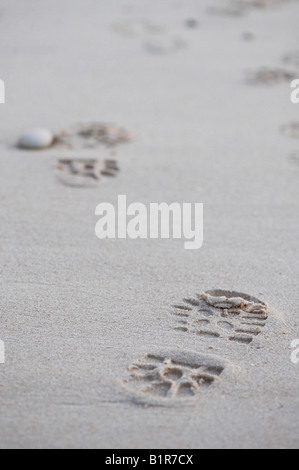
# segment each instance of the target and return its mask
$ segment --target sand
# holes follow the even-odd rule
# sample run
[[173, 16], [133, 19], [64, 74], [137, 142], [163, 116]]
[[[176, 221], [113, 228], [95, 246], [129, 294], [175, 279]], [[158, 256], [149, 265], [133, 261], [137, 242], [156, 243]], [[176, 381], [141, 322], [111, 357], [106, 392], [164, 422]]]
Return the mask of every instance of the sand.
[[[0, 448], [19, 448], [297, 448], [299, 443], [298, 422], [298, 365], [291, 363], [291, 342], [299, 337], [298, 306], [299, 301], [298, 222], [299, 169], [292, 155], [298, 151], [299, 141], [281, 130], [283, 126], [299, 120], [299, 107], [290, 102], [290, 77], [299, 73], [298, 64], [282, 60], [299, 49], [298, 25], [299, 1], [271, 2], [269, 7], [225, 8], [231, 4], [225, 0], [135, 0], [100, 2], [96, 0], [0, 1], [1, 38], [1, 78], [6, 84], [6, 104], [0, 104], [1, 133], [0, 146], [0, 250], [0, 339], [6, 343], [6, 362], [0, 365]], [[102, 202], [117, 203], [117, 195], [127, 195], [128, 202], [204, 203], [204, 246], [198, 251], [185, 251], [181, 240], [98, 240], [95, 235], [95, 207]], [[177, 330], [173, 305], [186, 306], [185, 300], [220, 288], [250, 295], [268, 305], [268, 317], [259, 335], [249, 344]], [[52, 148], [41, 152], [19, 150], [14, 145], [25, 130], [40, 127], [56, 131], [87, 122], [115, 123], [131, 132], [132, 140], [112, 148], [103, 144], [90, 148]], [[150, 389], [141, 393], [127, 369], [137, 364], [149, 367], [153, 356], [174, 383], [183, 369], [213, 367], [194, 396], [153, 397]], [[116, 159], [120, 170], [115, 178], [104, 177], [96, 188], [65, 187], [54, 174], [57, 159], [82, 158]], [[273, 83], [260, 72], [265, 67], [272, 70]], [[180, 361], [179, 371], [173, 364]]]

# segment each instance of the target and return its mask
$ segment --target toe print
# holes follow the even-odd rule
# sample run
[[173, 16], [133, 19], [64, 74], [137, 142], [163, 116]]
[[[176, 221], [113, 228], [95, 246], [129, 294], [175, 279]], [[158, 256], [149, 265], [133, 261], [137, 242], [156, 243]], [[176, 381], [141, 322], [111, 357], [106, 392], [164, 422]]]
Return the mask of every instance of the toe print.
[[266, 304], [260, 300], [246, 294], [222, 290], [213, 290], [205, 293], [199, 296], [195, 299], [185, 299], [185, 306], [176, 305], [173, 314], [176, 318], [184, 316], [184, 324], [177, 322], [176, 331], [190, 332], [199, 336], [215, 339], [222, 338], [243, 344], [250, 344], [256, 336], [260, 334], [267, 321], [268, 315], [268, 308]]

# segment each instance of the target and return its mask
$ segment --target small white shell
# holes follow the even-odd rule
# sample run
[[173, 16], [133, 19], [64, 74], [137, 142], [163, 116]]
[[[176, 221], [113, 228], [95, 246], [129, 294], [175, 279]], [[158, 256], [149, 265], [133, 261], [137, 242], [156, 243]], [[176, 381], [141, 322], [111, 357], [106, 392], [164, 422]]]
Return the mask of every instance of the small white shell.
[[53, 144], [54, 136], [52, 132], [48, 130], [44, 129], [34, 129], [23, 134], [20, 138], [18, 142], [18, 147], [25, 149], [44, 149], [49, 147]]

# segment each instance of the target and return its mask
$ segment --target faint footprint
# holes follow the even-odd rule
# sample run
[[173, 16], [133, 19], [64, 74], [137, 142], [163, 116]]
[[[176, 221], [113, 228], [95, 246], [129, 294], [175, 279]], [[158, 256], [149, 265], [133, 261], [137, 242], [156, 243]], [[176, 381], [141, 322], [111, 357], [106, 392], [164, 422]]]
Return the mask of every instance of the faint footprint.
[[116, 24], [112, 26], [114, 30], [123, 35], [131, 37], [141, 37], [143, 45], [145, 51], [151, 54], [162, 55], [170, 54], [186, 47], [187, 45], [183, 39], [178, 35], [169, 32], [165, 26], [160, 25], [144, 20], [137, 21], [127, 21]]
[[150, 53], [160, 55], [166, 54], [170, 54], [179, 50], [187, 47], [187, 45], [183, 39], [179, 36], [169, 36], [165, 37], [152, 39], [145, 41], [144, 46], [145, 50]]
[[292, 52], [291, 52], [284, 56], [283, 61], [284, 63], [299, 67], [299, 50], [297, 50]]
[[86, 124], [79, 124], [69, 129], [56, 132], [54, 146], [69, 149], [89, 149], [98, 147], [101, 144], [111, 147], [127, 142], [131, 140], [131, 136], [125, 129], [112, 124], [94, 123], [90, 123]]
[[295, 122], [292, 122], [282, 126], [281, 130], [284, 134], [293, 138], [299, 138], [299, 121]]
[[107, 176], [116, 176], [118, 169], [117, 162], [113, 160], [82, 159], [81, 159], [60, 159], [56, 165], [56, 173], [60, 181], [64, 184], [69, 186], [86, 187], [94, 187], [98, 185], [101, 179], [102, 175]]
[[171, 350], [147, 354], [128, 369], [128, 377], [124, 380], [123, 385], [129, 392], [134, 401], [145, 404], [155, 404], [159, 405], [168, 404], [173, 404], [174, 402], [185, 403], [198, 397], [207, 389], [215, 383], [219, 382], [221, 375], [229, 363], [215, 356], [203, 355], [188, 351]]
[[288, 71], [284, 69], [275, 68], [275, 69], [264, 67], [254, 70], [246, 72], [246, 76], [249, 83], [256, 84], [274, 85], [279, 84], [285, 82], [289, 82], [296, 78], [297, 75], [296, 72]]
[[212, 15], [219, 16], [224, 16], [236, 18], [244, 16], [245, 12], [245, 9], [239, 6], [236, 6], [227, 4], [227, 5], [216, 6], [216, 5], [208, 7], [207, 9], [207, 13]]
[[297, 166], [298, 168], [299, 166], [299, 151], [296, 151], [292, 153], [289, 158], [291, 162]]
[[207, 10], [214, 14], [230, 16], [243, 16], [251, 10], [256, 9], [268, 9], [272, 7], [277, 5], [281, 5], [289, 0], [226, 0], [224, 3], [223, 0], [221, 6], [217, 6], [211, 7]]
[[126, 20], [128, 21], [123, 21], [112, 25], [112, 29], [118, 33], [130, 37], [134, 36], [147, 35], [145, 34], [153, 35], [162, 33], [166, 30], [164, 26], [144, 20]]
[[232, 3], [241, 5], [245, 8], [250, 10], [251, 9], [267, 9], [273, 7], [277, 5], [281, 5], [291, 0], [231, 0]]
[[177, 318], [177, 323], [176, 330], [182, 332], [189, 332], [199, 336], [214, 339], [218, 339], [222, 338], [243, 344], [250, 344], [256, 336], [260, 334], [267, 321], [268, 315], [268, 308], [266, 304], [258, 299], [243, 293], [220, 290], [213, 290], [200, 295], [193, 299], [185, 299], [184, 304], [174, 306], [175, 310], [171, 313]]

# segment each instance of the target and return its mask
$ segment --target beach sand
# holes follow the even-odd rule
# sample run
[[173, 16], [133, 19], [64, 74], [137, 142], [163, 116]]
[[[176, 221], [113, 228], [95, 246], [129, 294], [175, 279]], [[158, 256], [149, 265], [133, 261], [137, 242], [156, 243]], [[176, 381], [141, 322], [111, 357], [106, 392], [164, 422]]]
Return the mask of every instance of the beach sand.
[[[299, 106], [290, 102], [290, 76], [299, 76], [299, 65], [282, 59], [299, 49], [299, 1], [271, 2], [265, 7], [248, 2], [243, 10], [225, 0], [132, 0], [101, 2], [96, 0], [0, 1], [0, 34], [1, 78], [6, 84], [6, 104], [1, 104], [0, 175], [0, 338], [5, 344], [5, 364], [0, 364], [0, 448], [299, 448], [298, 365], [291, 363], [291, 342], [299, 337], [298, 303], [299, 168], [291, 154], [299, 151], [299, 141], [282, 131], [282, 127], [299, 119]], [[116, 204], [118, 195], [127, 195], [128, 202], [204, 203], [204, 246], [198, 251], [184, 251], [183, 240], [98, 240], [95, 235], [95, 208], [101, 201]], [[227, 336], [216, 338], [179, 330], [173, 305], [186, 305], [183, 300], [214, 289], [227, 289], [251, 295], [268, 304], [268, 317], [259, 335], [249, 344], [230, 341]], [[168, 398], [138, 391], [127, 370], [134, 364], [150, 365], [152, 355], [162, 361], [183, 362], [185, 366], [214, 364], [215, 379], [193, 396]], [[41, 127], [57, 131], [85, 122], [113, 123], [129, 131], [132, 141], [112, 147], [102, 144], [92, 148], [55, 146], [45, 151], [23, 151], [14, 145], [26, 129]], [[60, 183], [54, 171], [58, 159], [75, 158], [116, 159], [120, 170], [115, 178], [104, 177], [98, 186], [91, 188], [69, 187]], [[274, 71], [274, 83], [262, 72], [264, 67]]]

